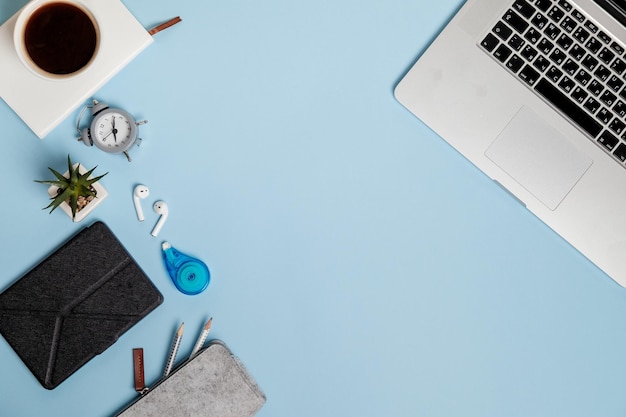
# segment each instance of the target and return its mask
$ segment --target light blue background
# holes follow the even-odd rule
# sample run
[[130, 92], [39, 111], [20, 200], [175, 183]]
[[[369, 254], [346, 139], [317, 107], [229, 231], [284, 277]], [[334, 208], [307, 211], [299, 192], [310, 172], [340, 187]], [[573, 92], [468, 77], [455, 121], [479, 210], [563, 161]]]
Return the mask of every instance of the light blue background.
[[[74, 142], [78, 111], [40, 142], [4, 102], [0, 102], [1, 290], [8, 286], [70, 236], [95, 219], [106, 222], [164, 294], [165, 303], [111, 347], [51, 392], [42, 388], [4, 340], [0, 338], [0, 416], [106, 417], [133, 400], [131, 348], [144, 347], [148, 384], [160, 377], [174, 331], [183, 320], [186, 328], [179, 358], [188, 355], [206, 318], [215, 317], [211, 336], [224, 340], [247, 366], [269, 397], [259, 416], [287, 417], [364, 416], [624, 416], [626, 412], [626, 292], [473, 167], [394, 100], [392, 90], [400, 78], [460, 6], [460, 0], [172, 1], [123, 1], [147, 29], [178, 14], [183, 22], [157, 35], [154, 43], [94, 96], [150, 121], [140, 129], [144, 142], [130, 163]], [[111, 194], [85, 224], [73, 224], [60, 212], [46, 214], [46, 187], [31, 180], [48, 177], [47, 166], [63, 169], [66, 155], [109, 174], [102, 182]], [[214, 277], [208, 291], [192, 298], [176, 291], [161, 264], [161, 240], [208, 262]], [[151, 190], [144, 224], [136, 221], [131, 195], [136, 183], [145, 183]], [[158, 239], [148, 235], [157, 217], [149, 208], [157, 198], [168, 202], [171, 214]], [[0, 22], [10, 18], [27, 0], [2, 0]]]

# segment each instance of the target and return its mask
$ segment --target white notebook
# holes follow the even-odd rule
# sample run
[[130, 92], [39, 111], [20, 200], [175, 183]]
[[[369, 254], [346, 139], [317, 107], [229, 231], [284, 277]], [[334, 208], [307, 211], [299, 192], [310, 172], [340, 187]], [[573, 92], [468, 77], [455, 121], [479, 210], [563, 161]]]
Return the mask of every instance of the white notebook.
[[81, 74], [66, 80], [48, 80], [38, 76], [25, 67], [15, 51], [13, 40], [13, 31], [19, 11], [0, 27], [0, 53], [2, 64], [2, 77], [0, 77], [0, 96], [20, 117], [39, 138], [43, 138], [77, 108], [83, 104], [102, 86], [125, 66], [154, 40], [148, 32], [135, 18], [120, 0], [82, 0], [83, 4], [90, 10], [97, 20], [101, 33], [101, 40], [99, 52], [91, 66]]

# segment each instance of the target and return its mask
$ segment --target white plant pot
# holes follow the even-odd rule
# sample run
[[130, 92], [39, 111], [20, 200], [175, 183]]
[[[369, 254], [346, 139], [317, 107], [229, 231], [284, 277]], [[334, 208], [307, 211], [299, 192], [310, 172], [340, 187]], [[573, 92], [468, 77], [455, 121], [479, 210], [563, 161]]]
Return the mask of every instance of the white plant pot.
[[[73, 219], [74, 222], [79, 222], [85, 218], [92, 211], [108, 196], [107, 190], [102, 186], [100, 180], [92, 185], [96, 192], [96, 197], [80, 210]], [[70, 205], [66, 202], [62, 202], [58, 208], [59, 208], [71, 218], [72, 218], [72, 211]], [[52, 198], [57, 196], [59, 187], [53, 185], [48, 188], [48, 195]], [[83, 174], [87, 171], [81, 164], [79, 168], [79, 173]], [[69, 174], [69, 170], [62, 174], [67, 178]], [[80, 164], [73, 164], [74, 168]]]

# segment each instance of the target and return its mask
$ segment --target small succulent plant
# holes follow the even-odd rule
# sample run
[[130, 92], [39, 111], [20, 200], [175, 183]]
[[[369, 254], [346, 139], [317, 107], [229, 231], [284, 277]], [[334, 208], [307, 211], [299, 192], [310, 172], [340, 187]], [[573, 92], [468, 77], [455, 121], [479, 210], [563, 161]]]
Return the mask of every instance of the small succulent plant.
[[69, 155], [66, 163], [68, 163], [68, 178], [52, 168], [48, 168], [54, 175], [57, 178], [53, 180], [35, 180], [35, 182], [47, 184], [55, 186], [59, 188], [57, 196], [52, 196], [50, 204], [42, 209], [51, 208], [50, 213], [64, 202], [68, 203], [71, 209], [72, 214], [72, 218], [75, 218], [77, 212], [85, 205], [87, 201], [97, 197], [92, 185], [108, 174], [108, 172], [102, 175], [92, 178], [90, 176], [97, 167], [91, 169], [82, 174], [79, 172], [80, 168], [80, 163], [74, 167]]

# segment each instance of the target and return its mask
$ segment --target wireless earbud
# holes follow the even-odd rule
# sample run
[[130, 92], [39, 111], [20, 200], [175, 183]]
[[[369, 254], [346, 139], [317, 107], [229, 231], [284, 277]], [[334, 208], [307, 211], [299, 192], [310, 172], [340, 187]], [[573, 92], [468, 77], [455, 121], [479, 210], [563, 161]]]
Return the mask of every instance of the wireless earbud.
[[134, 188], [133, 197], [134, 205], [136, 210], [137, 216], [139, 221], [144, 221], [144, 216], [141, 204], [140, 199], [144, 199], [149, 196], [149, 189], [144, 185], [138, 185]]
[[156, 224], [151, 233], [152, 236], [156, 237], [160, 231], [168, 216], [168, 207], [166, 203], [162, 201], [158, 201], [153, 204], [153, 209], [156, 213], [160, 215], [159, 219]]

